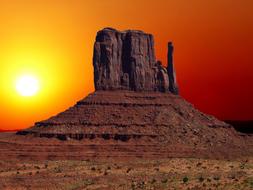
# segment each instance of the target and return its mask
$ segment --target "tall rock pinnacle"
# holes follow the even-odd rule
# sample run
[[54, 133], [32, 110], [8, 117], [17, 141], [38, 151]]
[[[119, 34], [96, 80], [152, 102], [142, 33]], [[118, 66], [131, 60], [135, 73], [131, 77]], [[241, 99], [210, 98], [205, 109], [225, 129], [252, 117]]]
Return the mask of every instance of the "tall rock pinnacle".
[[169, 79], [167, 69], [162, 66], [161, 62], [156, 60], [154, 46], [154, 40], [152, 35], [136, 30], [119, 31], [111, 28], [105, 28], [97, 33], [96, 40], [94, 46], [93, 62], [94, 70], [94, 81], [96, 90], [120, 90], [143, 91], [152, 91], [169, 92]]
[[173, 93], [174, 94], [179, 94], [179, 92], [176, 80], [176, 74], [173, 61], [173, 54], [174, 48], [172, 42], [168, 42], [168, 47], [167, 62], [168, 62], [167, 69], [168, 74], [169, 78], [169, 91]]

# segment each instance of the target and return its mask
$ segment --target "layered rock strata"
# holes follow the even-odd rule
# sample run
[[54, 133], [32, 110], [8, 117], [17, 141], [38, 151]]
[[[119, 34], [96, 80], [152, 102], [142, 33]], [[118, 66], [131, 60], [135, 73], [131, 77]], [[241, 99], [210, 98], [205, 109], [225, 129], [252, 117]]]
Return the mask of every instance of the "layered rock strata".
[[124, 91], [120, 91], [96, 91], [77, 103], [76, 105], [61, 113], [44, 121], [37, 122], [34, 127], [19, 132], [19, 134], [32, 134], [38, 137], [57, 138], [61, 140], [75, 139], [78, 140], [96, 140], [101, 139], [127, 142], [133, 140], [149, 139], [150, 142], [170, 144], [176, 143], [193, 146], [212, 146], [228, 144], [234, 147], [241, 139], [229, 125], [211, 116], [203, 114], [197, 110], [190, 104], [179, 96], [175, 96], [170, 93], [152, 92], [144, 92]]

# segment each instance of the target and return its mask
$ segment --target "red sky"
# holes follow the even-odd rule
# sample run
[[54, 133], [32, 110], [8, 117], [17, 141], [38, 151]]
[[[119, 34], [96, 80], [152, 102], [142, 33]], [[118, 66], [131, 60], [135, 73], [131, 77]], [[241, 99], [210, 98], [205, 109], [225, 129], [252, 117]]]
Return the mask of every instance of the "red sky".
[[[173, 41], [175, 48], [175, 63], [177, 71], [177, 76], [181, 95], [202, 111], [216, 116], [221, 119], [253, 119], [253, 71], [253, 1], [249, 0], [240, 1], [236, 0], [214, 0], [210, 1], [196, 0], [189, 1], [183, 0], [130, 0], [126, 1], [116, 0], [22, 0], [0, 0], [0, 62], [1, 66], [0, 73], [0, 128], [4, 129], [23, 128], [31, 126], [35, 122], [46, 118], [64, 110], [86, 95], [94, 90], [93, 83], [92, 52], [96, 31], [109, 26], [122, 30], [129, 29], [138, 29], [153, 34], [155, 38], [156, 57], [166, 63], [167, 41]], [[33, 97], [21, 97], [15, 90], [15, 80], [25, 73], [37, 76], [41, 84], [39, 93]]]

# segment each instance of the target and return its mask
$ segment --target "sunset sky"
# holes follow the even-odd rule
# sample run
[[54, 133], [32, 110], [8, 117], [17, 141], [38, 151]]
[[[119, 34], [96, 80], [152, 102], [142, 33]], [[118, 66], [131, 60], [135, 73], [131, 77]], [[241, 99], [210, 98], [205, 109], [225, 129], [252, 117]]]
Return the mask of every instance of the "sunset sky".
[[[130, 29], [138, 29], [153, 34], [155, 38], [156, 57], [166, 65], [166, 51], [168, 41], [173, 41], [175, 48], [175, 63], [180, 91], [181, 95], [202, 111], [214, 115], [220, 119], [253, 119], [253, 0], [247, 0], [147, 0], [35, 0], [0, 0], [0, 120], [0, 129], [17, 129], [29, 127], [35, 122], [45, 119], [60, 112], [73, 105], [89, 93], [94, 92], [92, 62], [93, 44], [97, 31], [108, 26], [121, 30]], [[23, 96], [21, 92], [16, 89], [23, 76], [31, 76], [38, 85], [38, 90], [33, 96]]]

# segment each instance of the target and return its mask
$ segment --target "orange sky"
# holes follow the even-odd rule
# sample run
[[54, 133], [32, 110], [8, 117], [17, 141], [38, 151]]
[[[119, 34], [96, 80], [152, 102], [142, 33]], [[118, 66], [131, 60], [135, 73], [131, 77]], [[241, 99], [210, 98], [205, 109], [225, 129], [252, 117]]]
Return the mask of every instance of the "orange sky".
[[[139, 29], [155, 35], [156, 57], [165, 63], [167, 41], [173, 40], [175, 48], [175, 62], [181, 95], [201, 110], [214, 115], [221, 119], [253, 119], [253, 71], [253, 0], [206, 0], [129, 0], [125, 1], [117, 0], [0, 0], [0, 106], [0, 129], [13, 129], [29, 127], [36, 121], [45, 119], [64, 110], [89, 93], [93, 91], [93, 79], [92, 56], [94, 39], [97, 31], [108, 26], [122, 30], [127, 29]], [[22, 97], [16, 93], [14, 82], [16, 78], [25, 73], [31, 73], [39, 78], [41, 85], [39, 93], [33, 97]]]

